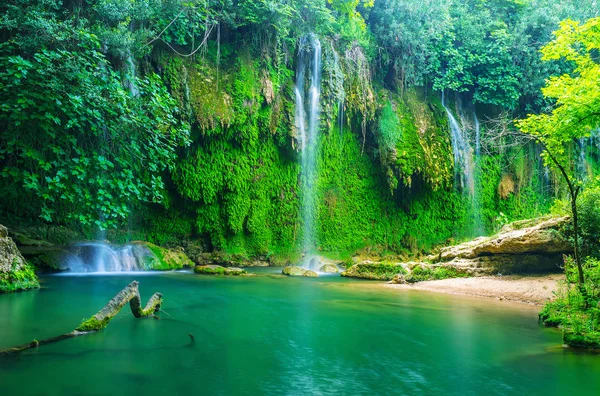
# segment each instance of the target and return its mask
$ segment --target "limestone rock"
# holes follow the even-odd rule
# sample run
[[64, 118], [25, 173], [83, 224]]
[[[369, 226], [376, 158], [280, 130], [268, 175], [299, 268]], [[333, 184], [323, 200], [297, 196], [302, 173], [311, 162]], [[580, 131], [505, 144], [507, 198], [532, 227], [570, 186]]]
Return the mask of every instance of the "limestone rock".
[[303, 274], [302, 276], [307, 277], [318, 277], [318, 274], [314, 271], [310, 270], [306, 270]]
[[8, 231], [5, 226], [0, 225], [0, 293], [39, 288], [39, 283], [37, 278], [33, 271], [32, 266], [27, 263], [14, 242], [8, 235]]
[[571, 245], [559, 229], [569, 221], [569, 217], [559, 218], [542, 218], [536, 224], [535, 220], [529, 220], [512, 223], [504, 227], [499, 234], [491, 237], [481, 237], [459, 245], [443, 248], [437, 260], [446, 262], [458, 258], [470, 259], [478, 257], [496, 255], [528, 255], [532, 254], [553, 256], [570, 253], [574, 250]]

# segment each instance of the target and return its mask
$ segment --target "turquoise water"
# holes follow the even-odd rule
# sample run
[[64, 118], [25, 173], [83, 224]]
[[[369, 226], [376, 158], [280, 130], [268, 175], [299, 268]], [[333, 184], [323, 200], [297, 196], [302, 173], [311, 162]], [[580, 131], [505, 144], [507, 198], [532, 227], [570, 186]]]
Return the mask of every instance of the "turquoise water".
[[[126, 308], [100, 333], [67, 340], [10, 357], [0, 357], [0, 387], [2, 395], [51, 395], [258, 394], [487, 394], [598, 394], [600, 383], [600, 355], [580, 354], [562, 350], [560, 332], [538, 326], [536, 307], [423, 292], [391, 290], [374, 283], [329, 277], [315, 279], [274, 277], [264, 274], [250, 278], [226, 278], [199, 276], [184, 273], [107, 276], [52, 276], [43, 278], [43, 290], [0, 296], [0, 349], [66, 332], [98, 310], [115, 294], [132, 280], [137, 278], [144, 303], [156, 291], [163, 292], [165, 300], [160, 320], [134, 319]], [[193, 333], [197, 341], [192, 344], [187, 333]]]

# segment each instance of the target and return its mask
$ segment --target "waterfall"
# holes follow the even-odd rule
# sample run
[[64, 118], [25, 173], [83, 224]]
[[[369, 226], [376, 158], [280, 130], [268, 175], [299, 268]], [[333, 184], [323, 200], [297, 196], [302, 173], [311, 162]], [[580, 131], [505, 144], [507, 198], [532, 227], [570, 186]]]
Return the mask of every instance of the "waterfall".
[[126, 60], [127, 65], [126, 76], [126, 85], [129, 89], [132, 96], [136, 96], [139, 94], [139, 90], [136, 84], [137, 73], [135, 63], [133, 59], [133, 56], [129, 50]]
[[69, 249], [69, 253], [64, 258], [64, 263], [70, 272], [75, 273], [112, 273], [138, 271], [148, 270], [148, 264], [152, 262], [153, 253], [143, 245], [138, 244], [116, 245], [111, 245], [101, 242], [84, 242], [73, 245]]
[[321, 45], [317, 37], [313, 34], [302, 36], [299, 43], [298, 60], [295, 85], [295, 126], [299, 137], [301, 156], [301, 212], [303, 224], [303, 249], [306, 254], [315, 247], [315, 229], [316, 208], [315, 187], [317, 174], [316, 169], [316, 160], [319, 123], [319, 108], [321, 69]]
[[[468, 191], [472, 197], [475, 191], [474, 178], [474, 170], [472, 158], [472, 150], [468, 142], [468, 137], [465, 132], [446, 105], [445, 102], [444, 92], [442, 92], [442, 105], [448, 116], [454, 160], [455, 172], [455, 179], [463, 191]], [[477, 132], [479, 123], [477, 119], [476, 126]]]
[[475, 138], [476, 146], [475, 150], [476, 164], [479, 164], [481, 148], [480, 138], [480, 123], [476, 114], [475, 110], [473, 110], [473, 115], [475, 130]]

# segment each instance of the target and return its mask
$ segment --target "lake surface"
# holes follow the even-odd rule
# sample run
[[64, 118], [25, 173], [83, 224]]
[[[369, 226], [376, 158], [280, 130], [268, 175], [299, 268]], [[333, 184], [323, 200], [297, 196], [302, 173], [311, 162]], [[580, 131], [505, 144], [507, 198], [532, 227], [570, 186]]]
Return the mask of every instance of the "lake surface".
[[[389, 290], [375, 283], [345, 279], [334, 276], [318, 278], [283, 278], [262, 272], [260, 276], [244, 278], [198, 276], [189, 273], [139, 274], [96, 276], [44, 276], [42, 290], [0, 296], [0, 349], [68, 332], [103, 307], [109, 299], [134, 279], [139, 280], [143, 303], [157, 290], [165, 295], [161, 320], [133, 318], [127, 305], [103, 332], [67, 340], [9, 357], [0, 357], [0, 387], [2, 395], [52, 395], [257, 394], [457, 394], [597, 394], [600, 386], [600, 356], [561, 350], [561, 332], [538, 326], [536, 307], [485, 300], [414, 291]], [[188, 333], [195, 335], [196, 343], [191, 343]]]

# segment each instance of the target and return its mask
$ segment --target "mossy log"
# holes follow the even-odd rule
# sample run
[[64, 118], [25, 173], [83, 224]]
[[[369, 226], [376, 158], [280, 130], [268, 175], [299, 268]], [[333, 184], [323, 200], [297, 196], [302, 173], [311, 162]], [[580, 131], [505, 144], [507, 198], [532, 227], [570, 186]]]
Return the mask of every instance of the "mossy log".
[[153, 317], [156, 312], [159, 311], [162, 303], [162, 294], [157, 292], [148, 301], [145, 307], [141, 309], [141, 300], [138, 287], [139, 283], [134, 280], [122, 290], [112, 299], [97, 313], [88, 319], [81, 322], [75, 330], [61, 335], [39, 341], [35, 340], [26, 344], [2, 350], [0, 350], [0, 355], [16, 353], [43, 345], [48, 344], [83, 335], [94, 333], [105, 328], [113, 317], [117, 315], [124, 306], [129, 302], [132, 313], [134, 317], [139, 318]]

